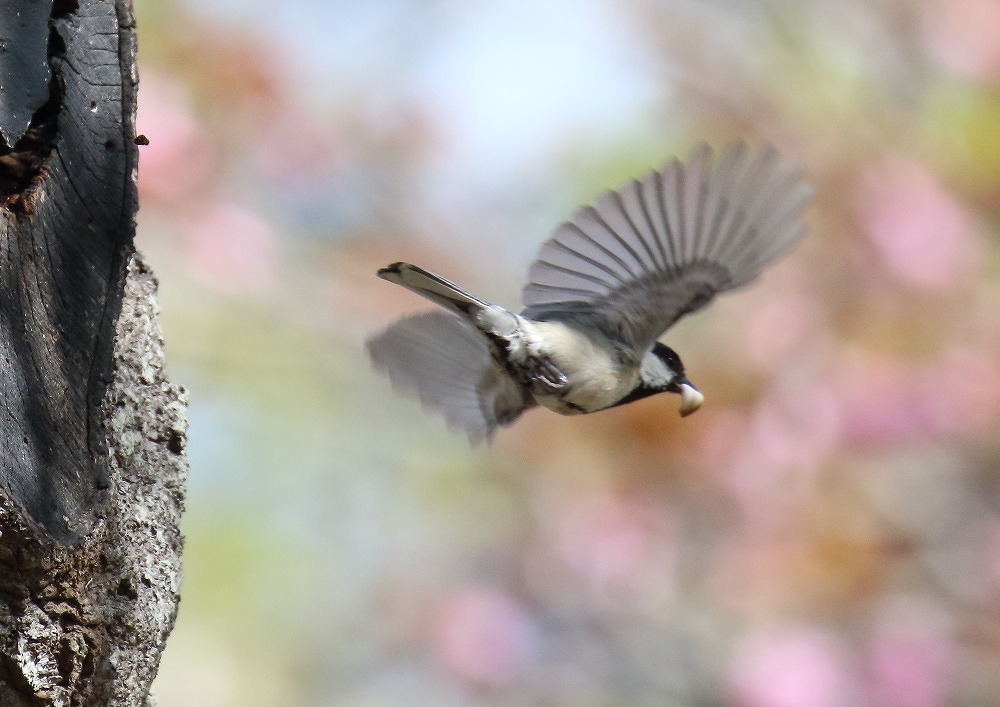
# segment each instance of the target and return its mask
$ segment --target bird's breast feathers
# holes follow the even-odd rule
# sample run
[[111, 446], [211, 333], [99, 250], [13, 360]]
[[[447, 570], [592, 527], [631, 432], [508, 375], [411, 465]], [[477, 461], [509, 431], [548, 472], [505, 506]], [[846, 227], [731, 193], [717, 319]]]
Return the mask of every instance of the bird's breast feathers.
[[568, 379], [564, 389], [558, 391], [534, 390], [535, 399], [539, 404], [562, 414], [577, 414], [599, 410], [613, 405], [630, 392], [638, 382], [639, 374], [638, 366], [623, 365], [613, 348], [595, 343], [595, 339], [572, 327], [556, 321], [525, 321], [523, 325], [528, 356], [547, 359]]

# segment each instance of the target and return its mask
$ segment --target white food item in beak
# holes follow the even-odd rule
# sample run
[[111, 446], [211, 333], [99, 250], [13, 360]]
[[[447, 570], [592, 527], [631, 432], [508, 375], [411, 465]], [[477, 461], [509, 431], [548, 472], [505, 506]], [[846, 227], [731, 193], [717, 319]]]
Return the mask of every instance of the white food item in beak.
[[688, 416], [699, 409], [702, 405], [704, 401], [704, 396], [689, 383], [683, 383], [679, 385], [681, 397], [681, 404], [679, 412], [682, 417]]

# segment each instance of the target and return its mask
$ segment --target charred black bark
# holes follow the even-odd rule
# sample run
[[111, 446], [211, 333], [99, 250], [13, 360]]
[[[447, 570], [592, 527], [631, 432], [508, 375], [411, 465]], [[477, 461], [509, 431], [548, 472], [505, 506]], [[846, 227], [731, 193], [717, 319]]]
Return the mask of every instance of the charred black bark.
[[[107, 488], [107, 454], [101, 430], [100, 404], [110, 379], [113, 326], [120, 306], [125, 264], [132, 253], [137, 194], [134, 179], [138, 158], [134, 137], [135, 73], [132, 27], [120, 27], [114, 5], [95, 1], [78, 6], [20, 0], [5, 5], [5, 12], [19, 15], [22, 35], [44, 43], [48, 69], [47, 96], [16, 143], [0, 159], [3, 208], [0, 235], [0, 390], [7, 414], [0, 419], [0, 486], [34, 529], [66, 543], [80, 538], [90, 530]], [[49, 5], [50, 15], [39, 16], [37, 6]], [[44, 22], [45, 32], [23, 24]], [[26, 49], [18, 54], [37, 55]]]
[[0, 289], [0, 627], [0, 705], [143, 704], [176, 613], [181, 537], [178, 528], [185, 474], [185, 395], [165, 378], [155, 299], [156, 281], [134, 251], [138, 151], [134, 122], [137, 86], [134, 27], [129, 0], [6, 0], [0, 8]]

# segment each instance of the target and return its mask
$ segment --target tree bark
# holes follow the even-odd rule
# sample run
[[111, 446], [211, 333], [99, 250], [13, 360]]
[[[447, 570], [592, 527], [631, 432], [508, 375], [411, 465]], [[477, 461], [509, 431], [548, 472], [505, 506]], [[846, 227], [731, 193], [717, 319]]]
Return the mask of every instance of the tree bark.
[[0, 6], [0, 273], [0, 549], [0, 705], [143, 705], [177, 610], [182, 539], [179, 529], [186, 474], [186, 393], [166, 379], [157, 313], [155, 279], [133, 247], [138, 152], [134, 126], [136, 85], [134, 24], [129, 0], [5, 0]]

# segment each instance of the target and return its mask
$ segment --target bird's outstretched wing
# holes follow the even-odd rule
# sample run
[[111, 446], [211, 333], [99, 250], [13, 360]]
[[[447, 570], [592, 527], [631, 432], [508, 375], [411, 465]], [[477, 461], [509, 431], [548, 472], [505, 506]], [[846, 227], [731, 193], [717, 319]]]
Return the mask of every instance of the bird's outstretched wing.
[[620, 342], [638, 358], [679, 318], [706, 305], [716, 294], [753, 281], [763, 268], [795, 244], [806, 233], [801, 213], [813, 192], [794, 164], [782, 161], [771, 146], [754, 152], [741, 142], [728, 148], [713, 165], [711, 149], [702, 142], [684, 164], [675, 158], [660, 169], [598, 198], [594, 206], [581, 207], [541, 248], [523, 292], [524, 316], [540, 319], [569, 319], [593, 327]]
[[490, 440], [497, 427], [511, 423], [533, 402], [524, 391], [492, 358], [488, 344], [483, 337], [455, 315], [439, 311], [404, 318], [367, 342], [367, 349], [375, 367], [385, 372], [395, 386], [415, 393], [425, 406], [441, 412], [450, 425], [464, 430], [473, 441]]

